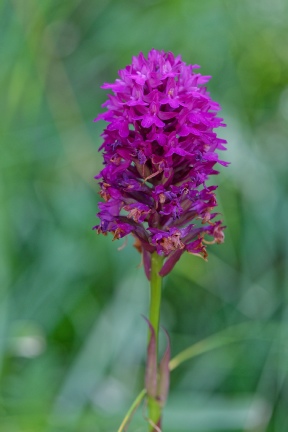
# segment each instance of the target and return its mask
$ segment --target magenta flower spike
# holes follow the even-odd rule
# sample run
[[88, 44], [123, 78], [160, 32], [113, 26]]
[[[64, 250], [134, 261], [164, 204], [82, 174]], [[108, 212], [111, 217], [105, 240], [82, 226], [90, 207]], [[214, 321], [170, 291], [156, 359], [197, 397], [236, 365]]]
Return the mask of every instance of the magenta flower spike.
[[103, 143], [99, 150], [103, 150], [104, 168], [95, 178], [100, 180], [101, 195], [105, 201], [99, 204], [100, 210], [98, 214], [101, 223], [93, 228], [100, 233], [106, 234], [111, 231], [114, 239], [120, 239], [131, 233], [136, 239], [135, 246], [143, 255], [145, 272], [149, 280], [151, 268], [151, 255], [155, 252], [164, 257], [163, 265], [159, 274], [163, 277], [169, 273], [185, 251], [192, 254], [207, 258], [206, 245], [212, 243], [222, 243], [224, 239], [222, 220], [217, 220], [218, 214], [215, 210], [217, 203], [215, 192], [217, 186], [208, 186], [207, 182], [210, 177], [219, 173], [214, 167], [217, 163], [225, 166], [229, 163], [219, 159], [217, 150], [225, 150], [225, 140], [218, 138], [214, 130], [225, 125], [222, 118], [216, 117], [221, 106], [212, 100], [205, 86], [211, 76], [203, 76], [197, 72], [199, 65], [186, 65], [179, 56], [175, 57], [172, 53], [151, 49], [146, 59], [142, 52], [132, 59], [132, 64], [119, 71], [119, 78], [112, 84], [105, 83], [102, 88], [111, 89], [113, 93], [103, 105], [108, 110], [100, 115], [94, 121], [103, 120], [109, 123], [102, 134]]

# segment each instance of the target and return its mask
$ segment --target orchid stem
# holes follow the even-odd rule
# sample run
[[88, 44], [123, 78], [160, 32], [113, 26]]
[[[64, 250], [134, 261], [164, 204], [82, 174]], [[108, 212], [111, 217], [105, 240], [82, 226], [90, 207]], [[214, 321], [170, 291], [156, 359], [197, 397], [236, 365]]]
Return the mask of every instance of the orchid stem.
[[[150, 292], [150, 307], [149, 320], [154, 330], [155, 334], [155, 339], [157, 362], [158, 360], [158, 341], [159, 331], [160, 311], [162, 288], [162, 278], [159, 274], [163, 264], [163, 257], [154, 252], [151, 258], [151, 269]], [[148, 417], [150, 421], [149, 432], [159, 431], [161, 426], [161, 407], [159, 401], [155, 398], [151, 396], [148, 396]], [[151, 335], [149, 330], [148, 344], [150, 339]]]

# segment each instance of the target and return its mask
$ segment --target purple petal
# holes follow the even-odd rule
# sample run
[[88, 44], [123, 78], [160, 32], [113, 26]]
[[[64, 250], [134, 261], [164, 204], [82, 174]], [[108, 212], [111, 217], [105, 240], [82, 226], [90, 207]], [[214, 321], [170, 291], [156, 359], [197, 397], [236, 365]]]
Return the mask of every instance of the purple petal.
[[172, 156], [173, 154], [177, 154], [181, 156], [186, 156], [190, 154], [188, 152], [184, 150], [179, 147], [173, 147], [175, 148], [171, 148], [166, 154], [166, 157]]
[[164, 120], [168, 120], [172, 118], [177, 117], [178, 113], [176, 112], [165, 112], [159, 111], [158, 115], [160, 119]]
[[158, 117], [159, 116], [154, 116], [154, 122], [156, 125], [157, 126], [161, 128], [165, 126], [165, 123], [161, 121]]
[[142, 127], [147, 128], [148, 128], [154, 123], [154, 119], [153, 116], [147, 114], [147, 115], [144, 116], [141, 123]]

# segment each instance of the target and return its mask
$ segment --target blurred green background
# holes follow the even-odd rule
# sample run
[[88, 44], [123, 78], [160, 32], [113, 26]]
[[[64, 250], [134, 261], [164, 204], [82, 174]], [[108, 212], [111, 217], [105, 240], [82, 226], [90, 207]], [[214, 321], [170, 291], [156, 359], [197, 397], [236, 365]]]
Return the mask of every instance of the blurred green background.
[[[210, 247], [209, 263], [187, 254], [165, 280], [161, 321], [171, 334], [172, 355], [207, 336], [245, 322], [244, 340], [206, 353], [184, 364], [172, 374], [171, 392], [164, 416], [164, 432], [287, 432], [288, 424], [288, 355], [287, 260], [288, 250], [287, 225], [288, 55], [288, 0], [157, 0], [64, 0], [2, 0], [0, 4], [1, 60], [1, 178], [0, 249], [1, 271], [0, 322], [0, 430], [4, 432], [114, 432], [143, 383], [147, 327], [140, 314], [147, 314], [149, 292], [138, 253], [133, 249], [131, 239], [122, 251], [116, 250], [121, 243], [98, 235], [90, 229], [96, 224], [98, 189], [94, 176], [101, 168], [100, 133], [105, 123], [92, 123], [107, 95], [99, 87], [105, 81], [114, 81], [119, 69], [130, 63], [132, 56], [155, 47], [181, 54], [185, 62], [201, 64], [203, 74], [214, 75], [209, 87], [213, 98], [222, 104], [227, 129], [220, 132], [230, 143], [224, 157], [233, 163], [218, 176], [219, 188], [217, 194], [227, 228], [225, 245]], [[141, 408], [129, 430], [139, 432], [148, 430]]]

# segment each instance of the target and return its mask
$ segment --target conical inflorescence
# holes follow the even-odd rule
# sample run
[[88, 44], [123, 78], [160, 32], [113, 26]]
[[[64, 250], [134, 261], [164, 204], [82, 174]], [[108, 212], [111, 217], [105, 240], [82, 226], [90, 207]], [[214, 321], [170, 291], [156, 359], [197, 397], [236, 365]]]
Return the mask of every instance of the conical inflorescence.
[[205, 86], [211, 76], [203, 76], [197, 72], [199, 65], [186, 65], [179, 56], [152, 49], [146, 59], [142, 52], [132, 59], [132, 64], [119, 71], [119, 78], [112, 84], [105, 83], [101, 88], [113, 90], [103, 106], [108, 110], [94, 119], [109, 122], [102, 135], [103, 143], [99, 150], [103, 150], [104, 167], [96, 178], [100, 180], [100, 194], [105, 202], [99, 203], [100, 211], [98, 215], [101, 223], [94, 228], [100, 233], [112, 232], [114, 239], [119, 239], [131, 233], [136, 239], [135, 246], [143, 254], [145, 270], [149, 279], [151, 255], [154, 251], [165, 257], [160, 276], [169, 273], [184, 251], [207, 258], [206, 244], [210, 243], [222, 243], [224, 238], [222, 221], [217, 220], [215, 186], [207, 185], [209, 177], [219, 173], [214, 167], [216, 163], [226, 166], [228, 163], [219, 159], [216, 150], [225, 150], [225, 140], [217, 137], [214, 129], [225, 126], [222, 118], [216, 117], [221, 106], [212, 100]]

